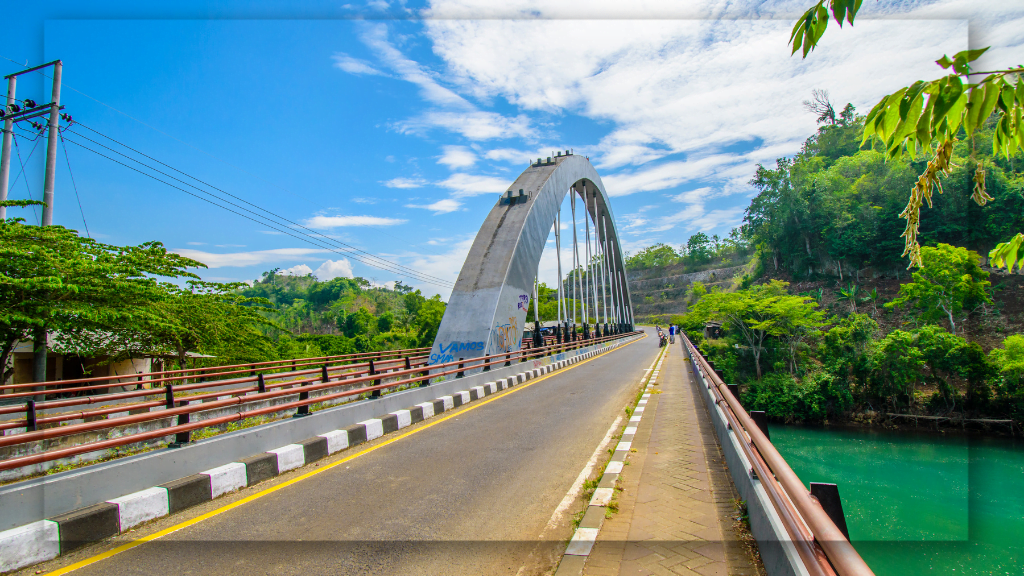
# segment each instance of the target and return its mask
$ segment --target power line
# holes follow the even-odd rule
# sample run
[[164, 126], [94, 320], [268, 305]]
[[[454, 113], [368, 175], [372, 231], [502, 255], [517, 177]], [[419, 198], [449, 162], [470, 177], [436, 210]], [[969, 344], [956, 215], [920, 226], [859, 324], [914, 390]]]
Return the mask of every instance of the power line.
[[87, 237], [91, 238], [84, 212], [71, 167], [69, 158], [64, 140], [63, 135], [58, 132], [66, 159], [69, 172], [78, 203], [85, 228]]
[[[305, 226], [250, 202], [165, 163], [94, 129], [77, 121], [76, 124], [125, 148], [201, 184], [237, 200], [290, 225], [302, 229], [309, 233], [304, 235], [314, 237], [337, 245], [350, 252], [362, 254], [379, 263], [370, 265], [391, 272], [403, 271], [423, 278], [427, 278], [450, 285], [447, 280], [421, 272], [403, 265], [384, 259], [376, 255], [335, 239], [330, 238]], [[110, 151], [143, 165], [145, 164], [88, 137], [78, 132], [72, 133]], [[186, 185], [201, 191], [205, 194], [210, 194], [196, 186], [154, 168], [149, 168]], [[256, 213], [230, 201], [220, 199], [247, 212]]]
[[[192, 192], [118, 160], [68, 138], [67, 141], [91, 152], [164, 184], [211, 204], [259, 224], [267, 226], [276, 231], [326, 250], [342, 255], [346, 255], [333, 247], [320, 241], [313, 237], [300, 236], [293, 234], [287, 229], [282, 229], [280, 224], [247, 210], [253, 217], [217, 203], [211, 199], [200, 196]], [[416, 280], [435, 285], [443, 285], [415, 271], [408, 273], [385, 268], [352, 255], [348, 254], [352, 258], [364, 264]], [[159, 173], [159, 171], [136, 160], [129, 158], [131, 160]], [[206, 195], [216, 197], [209, 193], [192, 186]], [[171, 176], [167, 176], [170, 178], [181, 181]], [[451, 287], [445, 283], [443, 287]], [[238, 206], [229, 202], [233, 206]], [[227, 202], [222, 199], [216, 199]]]
[[[100, 100], [63, 83], [62, 88], [71, 90], [103, 106], [128, 118], [142, 125], [195, 150], [215, 160], [260, 180], [267, 184], [283, 191], [312, 205], [325, 210], [326, 207], [311, 200], [295, 193], [290, 190], [259, 176], [203, 150], [147, 123]], [[23, 64], [0, 54], [0, 57], [24, 68], [29, 68], [28, 64]], [[46, 78], [53, 79], [41, 70], [34, 71]], [[401, 239], [382, 231], [382, 234], [397, 240]], [[434, 255], [438, 254], [427, 251]]]

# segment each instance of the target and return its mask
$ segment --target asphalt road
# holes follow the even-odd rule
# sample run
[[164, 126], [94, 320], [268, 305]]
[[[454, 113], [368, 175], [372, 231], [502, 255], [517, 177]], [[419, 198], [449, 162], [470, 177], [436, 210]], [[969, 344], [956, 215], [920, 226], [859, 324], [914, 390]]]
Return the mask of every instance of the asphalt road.
[[[548, 527], [554, 512], [626, 404], [658, 351], [655, 337], [648, 337], [618, 350], [500, 394], [487, 403], [470, 403], [445, 421], [431, 425], [431, 420], [408, 429], [415, 433], [331, 469], [160, 538], [74, 571], [75, 575], [186, 574], [526, 574], [550, 572], [571, 534], [571, 513], [582, 508], [582, 500]], [[126, 535], [39, 567], [46, 571], [93, 556], [131, 539], [154, 533], [353, 454], [345, 450], [327, 459], [197, 508], [156, 521]], [[374, 442], [387, 442], [394, 434]]]

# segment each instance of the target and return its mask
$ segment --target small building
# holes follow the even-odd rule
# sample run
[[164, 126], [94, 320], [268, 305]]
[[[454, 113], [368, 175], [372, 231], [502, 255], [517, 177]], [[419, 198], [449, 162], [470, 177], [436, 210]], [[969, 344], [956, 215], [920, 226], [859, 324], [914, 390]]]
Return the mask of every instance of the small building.
[[706, 339], [719, 339], [723, 337], [724, 333], [722, 329], [722, 322], [710, 321], [705, 323], [703, 331], [703, 334]]

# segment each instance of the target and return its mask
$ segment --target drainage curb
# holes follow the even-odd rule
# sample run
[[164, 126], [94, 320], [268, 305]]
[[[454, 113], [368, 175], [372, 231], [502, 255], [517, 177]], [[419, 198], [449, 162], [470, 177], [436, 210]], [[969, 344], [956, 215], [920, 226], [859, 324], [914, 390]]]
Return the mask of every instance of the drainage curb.
[[554, 576], [574, 576], [582, 574], [587, 559], [593, 548], [604, 522], [607, 508], [613, 497], [616, 484], [631, 450], [631, 444], [642, 418], [651, 393], [651, 388], [657, 380], [664, 359], [668, 351], [667, 345], [659, 356], [656, 364], [648, 376], [641, 396], [614, 450], [612, 457], [606, 465], [598, 485], [593, 494], [578, 528], [570, 540]]

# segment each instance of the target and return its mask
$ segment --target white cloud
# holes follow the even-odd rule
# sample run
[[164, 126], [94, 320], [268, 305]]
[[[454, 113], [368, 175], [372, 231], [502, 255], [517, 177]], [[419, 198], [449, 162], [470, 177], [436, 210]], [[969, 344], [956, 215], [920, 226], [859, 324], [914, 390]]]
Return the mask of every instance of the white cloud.
[[[427, 183], [427, 181], [421, 178], [412, 178], [398, 177], [381, 183], [390, 188], [409, 189], [421, 187]], [[358, 198], [356, 201], [360, 201]]]
[[437, 163], [446, 165], [451, 169], [456, 169], [469, 167], [475, 164], [477, 160], [477, 156], [468, 148], [461, 146], [448, 145], [442, 147], [443, 153]]
[[433, 211], [435, 215], [448, 213], [456, 211], [462, 207], [462, 203], [457, 200], [448, 198], [450, 199], [443, 199], [433, 203], [425, 205], [406, 204], [406, 207], [415, 208], [419, 208]]
[[312, 273], [312, 269], [307, 265], [303, 264], [299, 264], [285, 269], [279, 270], [278, 273], [279, 275], [288, 276], [304, 276], [308, 275]]
[[255, 251], [217, 254], [191, 249], [178, 249], [172, 251], [187, 258], [202, 262], [212, 269], [224, 267], [241, 267], [261, 265], [271, 263], [290, 261], [329, 251], [321, 249], [297, 248], [281, 248], [277, 249]]
[[309, 228], [318, 229], [325, 229], [339, 227], [362, 226], [388, 226], [401, 224], [407, 221], [402, 219], [372, 216], [328, 216], [318, 215], [306, 220], [303, 224]]
[[197, 242], [189, 241], [191, 242], [186, 242], [187, 245], [196, 246], [201, 246], [207, 244], [203, 242]]
[[352, 266], [349, 260], [343, 258], [339, 260], [327, 260], [320, 265], [313, 274], [321, 281], [327, 281], [338, 277], [349, 278], [354, 278]]
[[349, 73], [359, 75], [386, 75], [372, 66], [369, 62], [355, 58], [343, 53], [338, 53], [332, 57], [335, 62], [334, 66]]
[[498, 194], [503, 193], [512, 182], [506, 178], [478, 175], [473, 175], [462, 173], [458, 173], [451, 176], [445, 180], [437, 183], [439, 185], [452, 190], [453, 196], [457, 198], [493, 193]]
[[520, 115], [513, 118], [506, 117], [496, 113], [483, 111], [463, 112], [431, 111], [417, 117], [396, 123], [395, 128], [402, 133], [421, 135], [436, 127], [459, 134], [471, 140], [500, 139], [518, 137], [526, 138], [535, 136], [535, 132], [526, 116]]
[[[440, 278], [449, 279], [454, 283], [463, 265], [474, 240], [474, 235], [460, 239], [447, 239], [448, 250], [440, 254], [422, 254], [413, 252], [397, 255], [403, 264], [418, 271]], [[421, 288], [425, 294], [440, 293], [443, 299], [448, 300], [452, 288], [443, 288], [430, 284], [418, 283], [413, 280], [413, 285]]]

